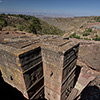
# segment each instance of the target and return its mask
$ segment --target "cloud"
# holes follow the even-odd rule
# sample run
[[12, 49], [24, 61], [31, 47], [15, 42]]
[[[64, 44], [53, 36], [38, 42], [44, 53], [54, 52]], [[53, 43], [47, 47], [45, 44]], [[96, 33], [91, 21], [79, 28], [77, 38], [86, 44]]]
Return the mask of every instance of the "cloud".
[[3, 1], [0, 0], [0, 1], [1, 2]]

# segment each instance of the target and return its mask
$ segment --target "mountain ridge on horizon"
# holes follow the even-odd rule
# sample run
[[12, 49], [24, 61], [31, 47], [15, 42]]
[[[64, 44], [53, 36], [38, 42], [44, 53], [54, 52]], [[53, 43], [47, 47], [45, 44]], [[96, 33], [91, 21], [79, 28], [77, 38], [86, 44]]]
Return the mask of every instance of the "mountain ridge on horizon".
[[47, 12], [22, 12], [14, 11], [16, 12], [10, 11], [3, 11], [5, 12], [0, 11], [0, 13], [11, 14], [20, 14], [31, 15], [39, 18], [44, 17], [53, 17], [54, 18], [59, 17], [57, 18], [61, 17], [63, 18], [70, 17], [76, 17], [74, 15], [70, 14], [59, 13]]

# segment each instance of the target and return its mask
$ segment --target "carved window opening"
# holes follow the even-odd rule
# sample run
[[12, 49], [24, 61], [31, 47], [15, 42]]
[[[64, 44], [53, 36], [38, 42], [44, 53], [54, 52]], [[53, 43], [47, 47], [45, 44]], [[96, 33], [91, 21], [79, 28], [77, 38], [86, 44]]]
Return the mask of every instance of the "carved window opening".
[[53, 76], [53, 72], [51, 70], [50, 77], [52, 77]]
[[10, 75], [10, 80], [13, 81], [13, 77], [11, 76]]

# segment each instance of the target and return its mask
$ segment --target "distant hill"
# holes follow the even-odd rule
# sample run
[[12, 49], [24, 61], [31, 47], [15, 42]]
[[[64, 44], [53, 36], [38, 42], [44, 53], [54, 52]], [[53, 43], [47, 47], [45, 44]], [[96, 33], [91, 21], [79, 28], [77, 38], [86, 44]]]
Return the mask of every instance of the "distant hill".
[[65, 37], [81, 39], [90, 40], [100, 41], [100, 17], [98, 16], [82, 17], [75, 17], [61, 18], [45, 17], [41, 17], [40, 19], [33, 16], [28, 15], [24, 15], [20, 14], [19, 15], [11, 14], [0, 14], [0, 30], [13, 31], [21, 31], [29, 33], [38, 34], [42, 35], [43, 34], [60, 35], [64, 35]]
[[70, 18], [72, 17], [64, 18], [53, 18], [45, 17], [42, 19], [48, 22], [48, 23], [57, 27], [67, 32], [72, 31], [74, 28], [74, 30], [80, 27], [80, 25], [82, 25], [88, 22], [88, 21], [93, 19], [93, 17], [76, 17]]
[[[16, 31], [24, 31], [29, 33], [40, 34], [46, 34], [63, 35], [64, 33], [65, 32], [55, 26], [53, 25], [48, 24], [47, 22], [39, 19], [33, 16], [28, 15], [24, 15], [20, 14], [19, 15], [13, 14], [0, 14], [0, 30], [4, 30], [9, 31], [11, 30]], [[5, 24], [6, 22], [6, 26]]]
[[61, 18], [53, 18], [45, 17], [41, 19], [47, 22], [47, 23], [55, 26], [56, 27], [57, 27], [62, 30], [66, 32], [65, 36], [67, 36], [71, 38], [85, 39], [90, 40], [100, 40], [100, 17], [98, 16], [92, 16], [88, 17], [77, 17]]

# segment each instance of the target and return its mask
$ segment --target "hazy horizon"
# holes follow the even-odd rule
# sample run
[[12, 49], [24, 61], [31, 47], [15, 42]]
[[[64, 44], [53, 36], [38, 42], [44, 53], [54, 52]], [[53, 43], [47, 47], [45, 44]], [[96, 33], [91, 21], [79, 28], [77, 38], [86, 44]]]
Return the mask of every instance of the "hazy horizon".
[[68, 17], [85, 16], [100, 16], [100, 5], [99, 7], [100, 1], [98, 0], [70, 0], [43, 0], [44, 1], [40, 0], [8, 0], [10, 1], [6, 0], [0, 0], [0, 13], [6, 13], [21, 14], [34, 15], [38, 16], [57, 17]]

